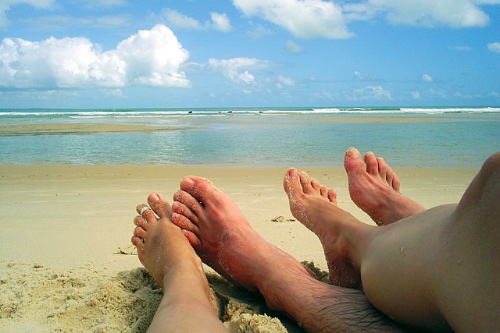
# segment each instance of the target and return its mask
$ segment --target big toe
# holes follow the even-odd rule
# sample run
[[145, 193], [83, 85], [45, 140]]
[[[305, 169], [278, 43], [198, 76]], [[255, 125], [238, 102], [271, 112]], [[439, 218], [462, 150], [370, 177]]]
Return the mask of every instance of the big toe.
[[361, 156], [361, 153], [355, 148], [349, 148], [346, 152], [344, 160], [344, 166], [347, 173], [348, 174], [364, 169], [364, 162]]
[[181, 180], [180, 186], [181, 189], [189, 194], [200, 202], [205, 203], [215, 198], [215, 192], [219, 193], [218, 191], [212, 184], [209, 180], [204, 178], [193, 176], [188, 176]]
[[161, 195], [156, 193], [153, 193], [148, 196], [148, 203], [154, 212], [161, 218], [168, 218], [170, 219], [172, 215], [172, 210], [170, 205], [166, 199]]
[[290, 199], [291, 199], [297, 195], [298, 193], [302, 192], [302, 187], [299, 174], [297, 170], [293, 168], [292, 168], [287, 171], [287, 172], [284, 179], [283, 186], [285, 191]]

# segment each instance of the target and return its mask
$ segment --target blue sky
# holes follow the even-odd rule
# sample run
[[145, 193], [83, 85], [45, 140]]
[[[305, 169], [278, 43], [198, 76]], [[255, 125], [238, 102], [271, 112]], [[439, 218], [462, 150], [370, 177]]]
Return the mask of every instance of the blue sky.
[[1, 0], [0, 5], [0, 108], [112, 108], [227, 107], [444, 106], [500, 106], [500, 0], [232, 0], [166, 0], [160, 1], [100, 0]]

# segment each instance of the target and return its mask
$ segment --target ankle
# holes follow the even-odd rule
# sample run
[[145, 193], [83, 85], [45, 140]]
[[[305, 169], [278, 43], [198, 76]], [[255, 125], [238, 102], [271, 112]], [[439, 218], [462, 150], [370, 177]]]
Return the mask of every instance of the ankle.
[[282, 267], [276, 267], [275, 269], [280, 271], [280, 274], [274, 274], [263, 280], [259, 284], [258, 289], [261, 294], [265, 298], [266, 304], [272, 310], [285, 312], [293, 316], [297, 309], [295, 309], [298, 303], [295, 298], [292, 303], [289, 296], [298, 293], [297, 289], [301, 289], [308, 285], [307, 281], [316, 280], [312, 273], [305, 267], [293, 258], [293, 262], [291, 261]]

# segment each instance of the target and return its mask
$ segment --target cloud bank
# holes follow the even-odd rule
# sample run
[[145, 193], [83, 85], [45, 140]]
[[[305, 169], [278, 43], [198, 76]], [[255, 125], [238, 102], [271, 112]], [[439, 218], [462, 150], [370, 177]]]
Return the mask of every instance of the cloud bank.
[[103, 52], [98, 45], [94, 44], [85, 38], [67, 38], [57, 39], [52, 37], [40, 42], [33, 42], [21, 39], [5, 38], [0, 45], [0, 88], [7, 89], [48, 89], [65, 88], [76, 89], [94, 87], [119, 88], [137, 85], [164, 87], [187, 87], [190, 83], [180, 69], [181, 65], [187, 61], [189, 54], [178, 41], [176, 37], [170, 29], [163, 25], [158, 25], [149, 30], [142, 30], [119, 43], [117, 49]]
[[333, 38], [348, 38], [354, 36], [346, 27], [341, 7], [334, 2], [317, 0], [233, 0], [233, 4], [247, 16], [258, 16], [279, 26], [289, 31], [295, 36], [299, 38], [314, 38], [318, 37]]
[[347, 26], [351, 22], [372, 20], [378, 17], [384, 17], [390, 24], [398, 25], [423, 26], [427, 27], [444, 26], [455, 28], [484, 27], [489, 24], [491, 18], [478, 6], [492, 4], [500, 4], [500, 0], [369, 0], [346, 3], [342, 1], [308, 0], [233, 0], [233, 4], [246, 15], [250, 17], [258, 17], [279, 26], [299, 38], [318, 38], [341, 39], [353, 37]]

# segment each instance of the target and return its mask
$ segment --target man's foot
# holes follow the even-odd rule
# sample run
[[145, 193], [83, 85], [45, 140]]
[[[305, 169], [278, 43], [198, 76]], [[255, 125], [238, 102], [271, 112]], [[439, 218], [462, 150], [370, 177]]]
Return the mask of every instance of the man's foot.
[[[208, 296], [210, 297], [209, 287], [203, 269], [201, 260], [193, 250], [180, 228], [171, 222], [172, 211], [170, 206], [166, 200], [160, 195], [156, 194], [151, 194], [148, 198], [149, 207], [143, 204], [137, 206], [137, 212], [142, 215], [135, 217], [134, 222], [137, 226], [131, 241], [137, 248], [139, 260], [149, 271], [159, 286], [163, 289], [167, 288], [171, 277], [182, 272], [192, 275], [199, 279], [206, 291]], [[160, 218], [155, 217], [155, 212]]]
[[[231, 282], [251, 290], [259, 289], [262, 293], [260, 286], [271, 280], [275, 274], [274, 270], [299, 270], [303, 272], [308, 271], [300, 263], [284, 252], [269, 243], [252, 228], [239, 208], [227, 195], [214, 188], [210, 182], [202, 178], [192, 176], [182, 179], [180, 189], [174, 196], [172, 221], [181, 228], [198, 255], [202, 258], [203, 262], [210, 266]], [[271, 308], [280, 309], [274, 302], [272, 293], [267, 293], [266, 301]]]
[[386, 225], [407, 217], [425, 211], [424, 207], [400, 193], [400, 181], [397, 175], [383, 159], [370, 152], [366, 153], [363, 160], [359, 151], [355, 148], [351, 148], [345, 153], [344, 166], [348, 176], [349, 187], [349, 191], [351, 198], [356, 205], [364, 211], [379, 225]]
[[336, 194], [334, 190], [319, 185], [317, 181], [311, 178], [304, 172], [299, 173], [296, 169], [291, 168], [287, 172], [284, 179], [284, 189], [289, 198], [290, 209], [294, 217], [317, 235], [323, 246], [329, 269], [329, 277], [332, 284], [344, 287], [361, 288], [361, 280], [358, 265], [351, 250], [352, 246], [349, 239], [343, 232], [343, 227], [348, 225], [355, 228], [360, 222], [347, 212], [337, 207]]
[[[308, 270], [295, 259], [262, 238], [250, 225], [237, 206], [228, 196], [214, 188], [207, 180], [196, 177], [186, 177], [181, 182], [181, 189], [174, 196], [172, 221], [181, 227], [189, 241], [204, 261], [226, 278], [251, 290], [258, 289], [271, 309], [283, 311], [295, 318], [307, 331], [314, 332], [333, 331], [358, 332], [369, 328], [375, 331], [400, 331], [396, 324], [383, 315], [371, 305], [361, 291], [343, 288], [318, 281]], [[325, 199], [320, 190], [319, 200], [329, 207], [336, 207], [330, 199]]]

